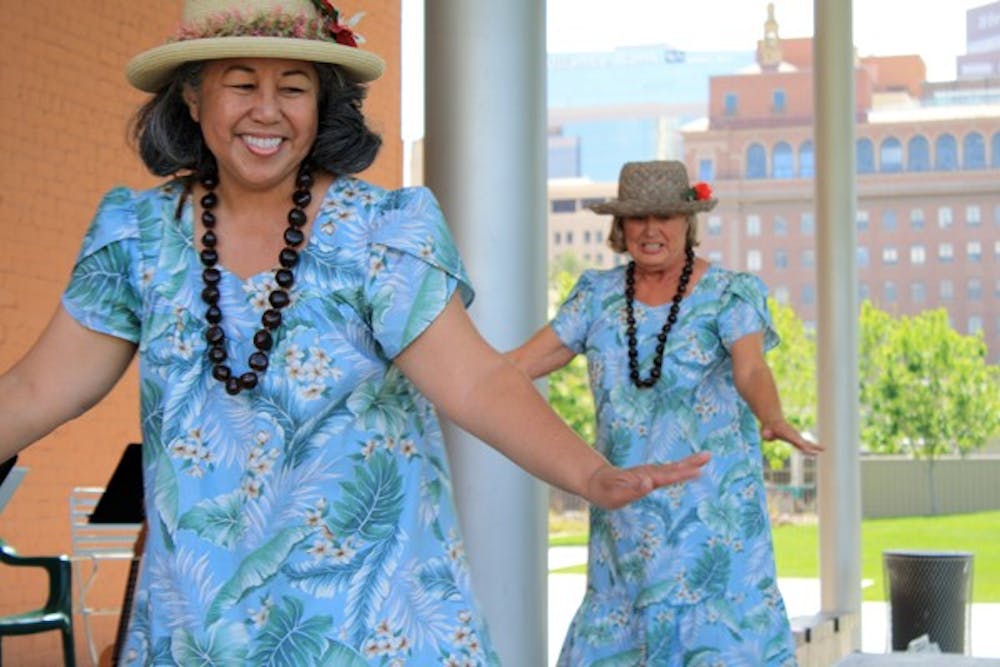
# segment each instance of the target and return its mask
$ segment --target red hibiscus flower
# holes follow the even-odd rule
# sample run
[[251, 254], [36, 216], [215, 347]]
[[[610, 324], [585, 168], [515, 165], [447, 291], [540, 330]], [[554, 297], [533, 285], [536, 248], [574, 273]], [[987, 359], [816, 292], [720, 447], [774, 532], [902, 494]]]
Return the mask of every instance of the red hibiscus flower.
[[712, 195], [712, 188], [706, 183], [700, 182], [697, 183], [691, 188], [693, 192], [695, 200], [700, 201], [709, 200]]

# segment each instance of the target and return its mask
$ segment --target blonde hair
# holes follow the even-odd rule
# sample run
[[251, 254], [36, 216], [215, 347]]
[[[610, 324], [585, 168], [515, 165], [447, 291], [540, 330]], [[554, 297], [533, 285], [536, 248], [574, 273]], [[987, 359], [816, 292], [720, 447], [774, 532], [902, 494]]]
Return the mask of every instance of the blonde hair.
[[[624, 235], [624, 218], [620, 216], [615, 216], [612, 221], [607, 241], [608, 246], [616, 253], [625, 253], [627, 250]], [[697, 215], [694, 213], [689, 213], [685, 216], [688, 223], [685, 240], [687, 247], [693, 248], [699, 246], [698, 235]]]

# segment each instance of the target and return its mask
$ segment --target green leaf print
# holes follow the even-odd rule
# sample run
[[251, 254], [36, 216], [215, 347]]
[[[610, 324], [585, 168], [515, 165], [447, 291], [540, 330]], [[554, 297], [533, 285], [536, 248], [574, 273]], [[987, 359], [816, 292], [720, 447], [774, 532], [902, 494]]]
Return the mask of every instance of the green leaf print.
[[332, 625], [332, 616], [317, 616], [303, 620], [303, 603], [295, 598], [284, 596], [280, 605], [270, 609], [267, 621], [257, 638], [256, 649], [249, 659], [251, 664], [278, 667], [299, 667], [316, 664], [327, 649], [328, 643], [325, 635]]
[[[104, 313], [105, 317], [101, 321], [101, 325], [105, 331], [126, 332], [136, 332], [137, 324], [135, 313], [140, 309], [138, 298], [130, 284], [129, 268], [131, 260], [124, 244], [115, 242], [98, 253], [84, 258], [74, 270], [74, 278], [67, 288], [64, 297], [74, 304], [79, 313]], [[109, 298], [113, 298], [121, 304], [113, 308], [99, 305]]]
[[248, 639], [245, 627], [238, 623], [228, 623], [210, 627], [204, 635], [194, 636], [186, 628], [174, 631], [171, 641], [171, 656], [174, 664], [186, 667], [243, 667], [246, 663]]
[[175, 532], [177, 525], [177, 515], [179, 504], [179, 494], [176, 473], [168, 457], [161, 452], [157, 457], [155, 475], [155, 485], [153, 490], [154, 500], [154, 505], [161, 521], [170, 533]]
[[614, 655], [606, 657], [591, 663], [591, 667], [634, 667], [640, 664], [642, 654], [639, 649], [634, 649]]
[[330, 642], [329, 648], [326, 652], [315, 665], [315, 667], [368, 667], [369, 663], [359, 654], [354, 650], [345, 644], [338, 642]]
[[198, 535], [223, 548], [231, 549], [246, 529], [246, 523], [243, 513], [242, 492], [237, 491], [212, 499], [207, 499], [198, 503], [181, 517], [178, 524], [178, 528], [194, 530]]
[[350, 478], [356, 480], [342, 483], [340, 487], [340, 498], [333, 506], [330, 524], [334, 533], [342, 536], [357, 535], [369, 541], [382, 540], [394, 534], [402, 511], [403, 491], [401, 479], [391, 455], [382, 449], [374, 453], [366, 463], [356, 466]]
[[663, 581], [651, 586], [646, 587], [640, 591], [639, 595], [636, 597], [635, 606], [641, 608], [653, 604], [659, 603], [667, 599], [676, 588], [677, 584], [672, 581]]
[[683, 663], [684, 667], [716, 667], [719, 663], [719, 654], [718, 650], [710, 648], [699, 648], [694, 650], [685, 652], [683, 659]]
[[724, 595], [728, 581], [731, 563], [729, 550], [721, 544], [715, 544], [707, 547], [687, 577], [687, 582], [690, 589], [701, 593], [700, 597], [705, 598]]
[[224, 612], [232, 605], [238, 602], [255, 589], [261, 586], [274, 576], [294, 548], [304, 539], [313, 532], [312, 528], [300, 526], [285, 529], [280, 532], [266, 544], [255, 551], [242, 561], [232, 578], [223, 585], [212, 604], [206, 616], [206, 623], [211, 624], [219, 620]]
[[435, 559], [426, 563], [417, 569], [416, 576], [425, 592], [434, 594], [440, 599], [461, 599], [461, 593], [456, 584], [453, 571], [443, 559]]
[[447, 290], [447, 274], [441, 271], [429, 270], [424, 272], [419, 286], [411, 293], [411, 297], [408, 301], [408, 317], [402, 332], [401, 347], [405, 347], [417, 337], [439, 313], [446, 300]]

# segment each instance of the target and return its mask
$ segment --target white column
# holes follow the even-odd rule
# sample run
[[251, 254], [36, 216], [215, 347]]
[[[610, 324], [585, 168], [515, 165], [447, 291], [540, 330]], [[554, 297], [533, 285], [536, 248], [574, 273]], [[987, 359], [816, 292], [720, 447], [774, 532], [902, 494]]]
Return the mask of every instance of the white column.
[[[501, 351], [518, 345], [544, 323], [546, 290], [545, 51], [545, 4], [536, 0], [425, 0], [425, 183], [437, 194], [478, 294], [470, 313], [487, 340]], [[544, 665], [547, 661], [547, 489], [496, 452], [452, 425], [445, 426], [455, 492], [476, 592], [504, 665]]]
[[[860, 614], [861, 584], [859, 426], [858, 389], [858, 307], [855, 256], [856, 238], [854, 50], [852, 40], [852, 0], [814, 0], [814, 59], [817, 220], [818, 318], [818, 428], [820, 440], [828, 449], [820, 458], [818, 492], [821, 595], [822, 612]], [[860, 626], [855, 626], [854, 648], [860, 647]]]

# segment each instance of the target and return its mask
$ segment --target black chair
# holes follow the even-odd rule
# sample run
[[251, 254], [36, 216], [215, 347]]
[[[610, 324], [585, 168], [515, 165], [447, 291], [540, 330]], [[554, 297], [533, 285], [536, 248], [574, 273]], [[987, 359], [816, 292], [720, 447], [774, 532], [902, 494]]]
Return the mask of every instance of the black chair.
[[71, 592], [71, 562], [66, 555], [30, 557], [19, 556], [11, 547], [0, 539], [0, 562], [12, 566], [41, 567], [47, 571], [49, 579], [48, 597], [43, 607], [23, 613], [0, 616], [0, 665], [2, 665], [2, 637], [10, 635], [22, 635], [55, 630], [59, 630], [62, 634], [64, 661], [65, 667], [75, 667], [75, 660]]

